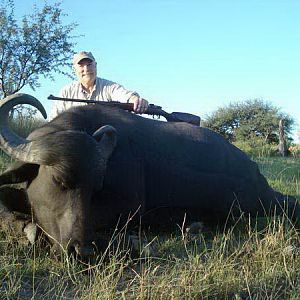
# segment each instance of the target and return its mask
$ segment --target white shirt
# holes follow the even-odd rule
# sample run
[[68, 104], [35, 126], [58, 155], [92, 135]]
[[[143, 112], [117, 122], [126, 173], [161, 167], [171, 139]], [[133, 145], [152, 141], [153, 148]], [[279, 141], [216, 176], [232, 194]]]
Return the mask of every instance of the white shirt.
[[[62, 88], [62, 89], [58, 95], [62, 98], [80, 99], [87, 100], [112, 101], [127, 102], [132, 95], [138, 95], [136, 92], [130, 91], [126, 89], [121, 85], [117, 83], [104, 79], [97, 77], [96, 79], [96, 83], [92, 92], [90, 93], [86, 92], [83, 88], [80, 82], [74, 81]], [[60, 113], [74, 106], [86, 105], [86, 103], [75, 102], [63, 101], [54, 101], [51, 112], [50, 117], [50, 121], [54, 118]]]

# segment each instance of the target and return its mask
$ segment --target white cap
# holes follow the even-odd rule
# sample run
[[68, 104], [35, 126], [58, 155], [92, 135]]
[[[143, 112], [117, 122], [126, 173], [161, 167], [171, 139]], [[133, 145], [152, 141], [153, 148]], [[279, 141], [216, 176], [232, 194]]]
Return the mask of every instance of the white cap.
[[77, 65], [81, 60], [86, 59], [90, 59], [91, 61], [95, 61], [95, 59], [91, 52], [90, 52], [83, 51], [76, 53], [73, 58], [73, 65]]

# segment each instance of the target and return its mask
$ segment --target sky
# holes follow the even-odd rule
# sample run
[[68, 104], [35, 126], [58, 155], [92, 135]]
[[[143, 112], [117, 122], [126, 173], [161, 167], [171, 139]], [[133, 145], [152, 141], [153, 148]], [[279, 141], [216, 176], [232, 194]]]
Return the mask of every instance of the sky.
[[[162, 106], [167, 112], [180, 111], [198, 115], [203, 119], [212, 112], [233, 102], [254, 99], [262, 99], [278, 107], [284, 112], [289, 114], [296, 120], [295, 139], [299, 142], [298, 135], [300, 120], [300, 12], [300, 0], [146, 0], [88, 0], [84, 1], [62, 0], [61, 9], [69, 15], [63, 18], [65, 24], [77, 21], [78, 25], [73, 33], [79, 36], [74, 51], [91, 51], [98, 62], [98, 75], [121, 84], [130, 90], [134, 90], [151, 103]], [[21, 91], [33, 95], [45, 105], [47, 112], [51, 110], [51, 102], [46, 99], [49, 94], [57, 95], [59, 91], [71, 79], [60, 75], [55, 75], [55, 82], [41, 77], [41, 87], [34, 91], [26, 87]], [[42, 1], [26, 0], [15, 0], [17, 17], [30, 13], [34, 4], [41, 5]], [[58, 2], [47, 0], [48, 5]]]

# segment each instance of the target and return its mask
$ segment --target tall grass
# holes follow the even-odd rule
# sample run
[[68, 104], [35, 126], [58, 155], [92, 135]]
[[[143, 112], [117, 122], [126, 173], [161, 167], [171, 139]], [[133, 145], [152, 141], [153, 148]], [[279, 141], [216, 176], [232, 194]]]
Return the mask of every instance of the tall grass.
[[[0, 299], [165, 299], [299, 299], [300, 289], [300, 241], [298, 233], [289, 221], [282, 218], [267, 218], [254, 220], [245, 220], [223, 230], [214, 230], [206, 229], [198, 234], [189, 235], [180, 230], [157, 236], [154, 243], [155, 250], [152, 254], [144, 250], [142, 245], [136, 257], [131, 257], [121, 248], [113, 254], [109, 248], [105, 256], [99, 256], [97, 263], [90, 265], [75, 260], [65, 255], [59, 262], [50, 257], [49, 250], [40, 240], [34, 245], [28, 245], [25, 239], [21, 239], [3, 230], [0, 231]], [[294, 158], [284, 158], [278, 157], [268, 158], [260, 156], [256, 158], [261, 170], [273, 187], [284, 193], [293, 195], [300, 199], [299, 179], [300, 175], [299, 161]], [[0, 167], [2, 171], [11, 159], [2, 154], [0, 158]], [[150, 241], [154, 237], [154, 233], [145, 232]]]
[[259, 165], [261, 171], [268, 180], [269, 184], [275, 189], [280, 191], [285, 194], [289, 194], [295, 197], [300, 201], [300, 159], [292, 157], [287, 158], [281, 157], [260, 157], [255, 159]]
[[9, 118], [9, 125], [12, 130], [20, 136], [22, 137], [26, 137], [36, 128], [40, 126], [46, 122], [37, 115], [37, 110], [27, 106], [28, 105], [20, 105], [15, 107]]
[[234, 145], [246, 153], [251, 157], [271, 157], [278, 156], [278, 145], [276, 144], [267, 144], [264, 140], [264, 139], [255, 137], [257, 138], [254, 138], [250, 139], [247, 141], [237, 141], [233, 143]]
[[12, 159], [7, 155], [0, 149], [0, 172], [2, 173], [7, 167], [10, 162], [12, 162]]
[[44, 249], [39, 246], [26, 246], [8, 236], [2, 236], [0, 254], [0, 273], [2, 284], [0, 291], [0, 299], [183, 299], [298, 299], [300, 289], [299, 285], [300, 279], [299, 238], [295, 230], [290, 227], [281, 219], [272, 219], [265, 228], [260, 230], [256, 227], [251, 227], [250, 222], [242, 230], [236, 231], [229, 229], [224, 232], [215, 232], [212, 238], [208, 238], [204, 233], [190, 239], [187, 237], [183, 238], [180, 233], [158, 238], [158, 250], [156, 256], [130, 259], [125, 255], [112, 256], [109, 260], [101, 260], [100, 264], [92, 266], [85, 265], [66, 257], [61, 261], [52, 260]]

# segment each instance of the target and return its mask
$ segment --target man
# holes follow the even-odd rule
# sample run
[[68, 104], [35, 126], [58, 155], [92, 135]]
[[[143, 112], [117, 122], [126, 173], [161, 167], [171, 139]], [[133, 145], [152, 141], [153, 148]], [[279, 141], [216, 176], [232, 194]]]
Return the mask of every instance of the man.
[[[91, 52], [82, 51], [74, 55], [73, 62], [73, 66], [77, 77], [77, 81], [75, 81], [62, 88], [60, 93], [60, 97], [67, 98], [88, 100], [111, 101], [128, 102], [134, 104], [134, 112], [140, 114], [144, 113], [148, 107], [148, 102], [140, 97], [137, 93], [126, 89], [119, 84], [99, 77], [97, 77], [97, 64], [95, 59]], [[80, 105], [85, 105], [85, 103], [73, 102], [55, 101], [52, 108], [51, 119], [52, 119], [63, 111], [73, 106]]]

